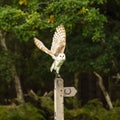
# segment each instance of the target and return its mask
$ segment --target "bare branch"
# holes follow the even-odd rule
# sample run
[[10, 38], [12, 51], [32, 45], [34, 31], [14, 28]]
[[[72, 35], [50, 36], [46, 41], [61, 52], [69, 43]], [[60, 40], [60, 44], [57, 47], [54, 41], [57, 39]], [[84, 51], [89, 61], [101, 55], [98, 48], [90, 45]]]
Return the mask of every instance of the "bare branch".
[[98, 81], [99, 85], [99, 86], [104, 96], [109, 107], [109, 109], [113, 109], [113, 107], [110, 97], [108, 93], [105, 89], [104, 85], [103, 84], [103, 80], [101, 76], [96, 72], [93, 72], [98, 79], [99, 83]]

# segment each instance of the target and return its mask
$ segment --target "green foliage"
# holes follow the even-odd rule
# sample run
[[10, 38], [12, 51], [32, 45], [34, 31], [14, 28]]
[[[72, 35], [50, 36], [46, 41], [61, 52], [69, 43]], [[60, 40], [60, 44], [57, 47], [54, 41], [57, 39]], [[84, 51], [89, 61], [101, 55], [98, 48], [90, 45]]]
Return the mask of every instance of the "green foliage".
[[44, 112], [43, 111], [38, 109], [30, 104], [26, 104], [28, 103], [25, 104], [20, 106], [13, 106], [15, 105], [11, 106], [0, 106], [0, 120], [15, 120], [13, 119], [18, 120], [28, 120], [26, 119], [31, 120], [45, 120], [44, 115], [43, 117]]
[[66, 108], [65, 115], [65, 119], [68, 120], [81, 120], [79, 119], [86, 120], [114, 120], [112, 119], [116, 120], [119, 120], [120, 118], [119, 111], [120, 113], [120, 108], [114, 108], [113, 110], [109, 111], [103, 108], [103, 107], [102, 103], [98, 100], [94, 99], [96, 100], [92, 100], [88, 102], [85, 106], [79, 109], [67, 110]]
[[[40, 51], [34, 45], [33, 40], [34, 35], [44, 42], [46, 46], [50, 46], [52, 37], [55, 31], [55, 27], [61, 24], [64, 24], [66, 29], [67, 35], [67, 45], [65, 53], [66, 53], [67, 59], [64, 65], [61, 70], [61, 75], [66, 77], [65, 79], [71, 78], [73, 84], [73, 77], [75, 73], [87, 72], [87, 73], [95, 71], [101, 72], [103, 74], [112, 78], [113, 74], [120, 71], [120, 40], [119, 17], [120, 15], [118, 7], [120, 3], [118, 0], [112, 1], [108, 0], [56, 0], [58, 1], [48, 0], [50, 1], [44, 0], [7, 0], [5, 1], [1, 0], [0, 15], [0, 30], [6, 32], [6, 42], [9, 51], [14, 52], [10, 55], [0, 52], [0, 83], [1, 81], [0, 90], [1, 98], [3, 101], [8, 97], [7, 95], [11, 96], [15, 93], [8, 93], [13, 88], [9, 85], [12, 79], [11, 76], [10, 65], [14, 60], [17, 70], [19, 76], [20, 76], [24, 92], [28, 91], [29, 89], [33, 89], [37, 93], [41, 95], [43, 92], [51, 90], [53, 87], [53, 81], [54, 74], [49, 72], [50, 65], [53, 61], [49, 57]], [[114, 119], [115, 116], [119, 118], [119, 107], [110, 112], [106, 111], [102, 106], [98, 106], [91, 104], [93, 105], [88, 105], [84, 108], [75, 110], [68, 112], [68, 115], [66, 119], [73, 119], [77, 120], [78, 119], [95, 120]], [[10, 117], [9, 119], [38, 119], [36, 118], [29, 118], [24, 110], [20, 107], [21, 113], [17, 107], [13, 112], [7, 112]], [[41, 100], [46, 102], [41, 106], [51, 115], [53, 112], [53, 102], [49, 98]], [[15, 57], [14, 53], [17, 53], [18, 58]], [[4, 109], [5, 113], [0, 113], [4, 116], [6, 112]], [[4, 120], [3, 116], [0, 120]], [[11, 62], [11, 55], [13, 60]], [[67, 83], [70, 81], [68, 79]]]
[[[47, 8], [46, 6], [45, 12], [47, 15], [48, 16], [53, 15], [54, 17], [54, 24], [57, 25], [61, 24], [62, 22], [66, 27], [68, 31], [69, 28], [69, 32], [71, 31], [72, 27], [78, 24], [78, 25], [83, 32], [84, 37], [90, 38], [91, 37], [93, 41], [99, 41], [100, 38], [104, 38], [105, 34], [104, 35], [103, 29], [104, 24], [107, 20], [105, 16], [101, 14], [100, 13], [98, 8], [96, 8], [89, 6], [89, 2], [91, 1], [82, 1], [80, 0], [76, 1], [72, 0], [62, 1], [55, 2], [50, 3]], [[102, 0], [98, 2], [96, 3], [103, 3], [104, 1]], [[84, 26], [84, 27], [81, 26], [85, 25]], [[94, 2], [93, 0], [92, 2]], [[62, 10], [62, 14], [61, 12]]]
[[120, 100], [118, 98], [117, 100], [113, 102], [113, 106], [116, 107], [120, 107]]
[[19, 9], [10, 7], [11, 6], [7, 6], [5, 7], [1, 7], [0, 10], [0, 29], [6, 31], [12, 30], [13, 28], [23, 22], [24, 16], [23, 18], [24, 13]]
[[[79, 119], [86, 120], [119, 120], [120, 118], [119, 111], [120, 113], [120, 108], [118, 107], [113, 108], [113, 110], [107, 110], [105, 109], [100, 101], [96, 99], [89, 101], [86, 105], [81, 108], [73, 109], [65, 109], [65, 120], [81, 120]], [[50, 119], [52, 120], [51, 116], [54, 114], [52, 109], [49, 109], [48, 104], [50, 100], [46, 99], [48, 100], [46, 101], [44, 101], [43, 105], [46, 102], [46, 106], [42, 106], [42, 110], [35, 107], [29, 103], [23, 104], [24, 105], [15, 106], [17, 105], [4, 106], [0, 106], [0, 120], [28, 120], [43, 120]], [[48, 107], [49, 113], [53, 112], [51, 113], [53, 114], [47, 114], [48, 110], [46, 113], [47, 108]]]
[[97, 3], [98, 4], [102, 4], [108, 1], [106, 0], [91, 0], [90, 3], [92, 4]]
[[99, 13], [99, 9], [91, 8], [88, 13], [85, 17], [84, 19], [86, 23], [86, 25], [84, 27], [83, 32], [83, 36], [87, 36], [85, 37], [90, 36], [91, 36], [93, 41], [99, 41], [100, 39], [105, 37], [104, 31], [103, 30], [104, 26], [104, 22], [107, 22], [107, 20], [105, 16]]
[[24, 19], [25, 19], [22, 24], [15, 26], [15, 29], [14, 30], [18, 39], [22, 39], [20, 40], [24, 41], [22, 40], [27, 41], [31, 38], [32, 38], [38, 34], [39, 33], [35, 30], [39, 27], [40, 27], [41, 22], [40, 21], [40, 15], [36, 12], [32, 13], [28, 14], [30, 13], [25, 13], [26, 15]]
[[36, 13], [38, 12], [33, 12], [31, 13], [22, 11], [21, 9], [13, 8], [9, 6], [4, 6], [6, 7], [1, 7], [0, 10], [0, 29], [7, 32], [11, 31], [11, 32], [15, 33], [15, 35], [18, 39], [27, 40], [31, 37], [35, 36], [37, 33], [38, 32], [34, 30], [37, 28], [38, 28], [40, 23], [39, 24], [40, 20], [40, 14]]
[[114, 120], [112, 119], [119, 120], [120, 118], [120, 113], [119, 115], [120, 111], [120, 107], [117, 107], [115, 108], [109, 112], [108, 116], [110, 116], [106, 118], [109, 118], [105, 120]]
[[12, 96], [10, 98], [9, 93], [12, 91], [11, 80], [12, 82], [11, 69], [11, 62], [12, 62], [10, 58], [8, 53], [6, 52], [0, 52], [0, 84], [1, 82], [0, 87], [0, 93], [1, 97], [0, 98], [0, 102], [3, 102], [4, 104], [5, 100], [6, 99], [7, 99], [11, 98]]
[[9, 83], [11, 79], [10, 71], [11, 63], [12, 62], [10, 58], [8, 53], [6, 52], [0, 52], [0, 79], [1, 77], [0, 81], [2, 82], [2, 80], [4, 84], [5, 81]]
[[54, 111], [54, 104], [51, 98], [49, 97], [43, 97], [45, 96], [41, 97], [41, 107], [45, 109], [50, 115], [53, 115]]

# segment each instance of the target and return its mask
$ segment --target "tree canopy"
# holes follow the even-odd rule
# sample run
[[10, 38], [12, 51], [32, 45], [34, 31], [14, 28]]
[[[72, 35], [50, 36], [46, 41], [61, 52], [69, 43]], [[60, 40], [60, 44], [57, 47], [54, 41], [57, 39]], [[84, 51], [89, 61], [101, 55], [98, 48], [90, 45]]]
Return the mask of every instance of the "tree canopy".
[[[34, 45], [33, 38], [36, 37], [43, 41], [46, 46], [50, 48], [51, 43], [55, 28], [62, 23], [65, 27], [67, 35], [67, 44], [65, 52], [67, 58], [65, 62], [60, 71], [61, 75], [65, 80], [65, 85], [73, 85], [77, 84], [78, 89], [83, 89], [79, 87], [86, 80], [86, 85], [88, 80], [95, 79], [93, 72], [95, 71], [99, 73], [104, 79], [104, 83], [107, 87], [110, 93], [113, 100], [119, 99], [120, 97], [116, 92], [116, 97], [112, 96], [114, 92], [112, 86], [120, 85], [119, 79], [120, 67], [120, 27], [120, 4], [119, 0], [113, 0], [115, 1], [107, 0], [48, 0], [1, 0], [0, 4], [0, 64], [0, 103], [5, 104], [10, 104], [17, 95], [17, 82], [22, 88], [21, 95], [27, 94], [30, 89], [33, 89], [37, 94], [37, 95], [41, 96], [47, 91], [51, 91], [53, 88], [54, 73], [50, 73], [49, 69], [52, 63], [51, 58], [42, 52]], [[86, 79], [82, 83], [81, 81], [82, 77]], [[78, 83], [76, 83], [76, 75], [78, 79]], [[119, 90], [116, 86], [115, 90], [118, 91]], [[89, 86], [94, 86], [94, 84]], [[15, 81], [18, 80], [18, 82]]]

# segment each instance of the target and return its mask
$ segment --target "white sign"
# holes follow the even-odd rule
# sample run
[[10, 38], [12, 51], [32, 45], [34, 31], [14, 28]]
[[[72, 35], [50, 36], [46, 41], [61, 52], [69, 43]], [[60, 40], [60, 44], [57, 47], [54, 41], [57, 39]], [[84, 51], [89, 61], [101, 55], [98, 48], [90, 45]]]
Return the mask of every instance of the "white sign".
[[64, 87], [64, 97], [72, 97], [76, 95], [77, 91], [74, 87]]

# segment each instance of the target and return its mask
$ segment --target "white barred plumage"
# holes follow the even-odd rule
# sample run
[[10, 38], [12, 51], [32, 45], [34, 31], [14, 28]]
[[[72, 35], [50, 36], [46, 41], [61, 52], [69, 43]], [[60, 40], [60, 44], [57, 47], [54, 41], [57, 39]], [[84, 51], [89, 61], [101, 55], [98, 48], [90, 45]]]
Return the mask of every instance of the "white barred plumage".
[[36, 38], [34, 38], [34, 42], [37, 47], [44, 52], [50, 55], [54, 60], [54, 61], [50, 69], [51, 73], [54, 69], [58, 75], [59, 73], [59, 71], [62, 65], [66, 58], [64, 52], [66, 44], [66, 33], [65, 29], [63, 25], [61, 25], [57, 27], [53, 37], [53, 39], [50, 51], [48, 48], [45, 47], [45, 46], [41, 41]]

